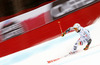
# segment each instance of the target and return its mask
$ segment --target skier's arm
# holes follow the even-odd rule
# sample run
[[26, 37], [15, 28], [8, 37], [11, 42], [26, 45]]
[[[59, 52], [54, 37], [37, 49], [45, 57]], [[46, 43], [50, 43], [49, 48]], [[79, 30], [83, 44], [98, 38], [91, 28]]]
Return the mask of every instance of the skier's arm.
[[62, 32], [62, 37], [67, 33], [72, 30], [73, 30], [73, 27], [68, 28], [63, 34]]

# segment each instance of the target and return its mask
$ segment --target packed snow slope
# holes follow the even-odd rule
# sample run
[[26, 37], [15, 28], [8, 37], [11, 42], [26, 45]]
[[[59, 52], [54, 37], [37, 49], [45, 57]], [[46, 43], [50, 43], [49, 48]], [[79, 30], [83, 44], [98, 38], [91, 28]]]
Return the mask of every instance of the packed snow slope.
[[[92, 42], [90, 46], [90, 49], [86, 51], [80, 51], [79, 53], [72, 55], [70, 55], [55, 62], [51, 63], [48, 64], [47, 61], [50, 60], [61, 57], [67, 54], [72, 50], [73, 46], [77, 40], [78, 40], [79, 36], [76, 32], [72, 32], [67, 34], [63, 37], [54, 38], [54, 39], [38, 45], [32, 47], [21, 51], [17, 52], [13, 54], [11, 54], [7, 56], [0, 58], [0, 65], [100, 65], [99, 59], [100, 57], [100, 41], [99, 43], [100, 37], [100, 29], [99, 31], [100, 25], [100, 19], [99, 17], [96, 21], [95, 19], [95, 23], [87, 27], [86, 27], [90, 32], [92, 40]], [[78, 50], [83, 49], [84, 45], [83, 46], [79, 46], [78, 49]]]

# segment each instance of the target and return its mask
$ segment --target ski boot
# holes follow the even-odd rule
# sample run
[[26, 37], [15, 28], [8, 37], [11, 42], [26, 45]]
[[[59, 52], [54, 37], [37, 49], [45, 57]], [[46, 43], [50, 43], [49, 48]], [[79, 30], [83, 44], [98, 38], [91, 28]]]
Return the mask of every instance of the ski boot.
[[84, 50], [88, 50], [89, 46], [90, 45], [86, 45], [86, 48], [85, 46]]
[[68, 54], [74, 54], [78, 51], [73, 51], [75, 52], [71, 52]]

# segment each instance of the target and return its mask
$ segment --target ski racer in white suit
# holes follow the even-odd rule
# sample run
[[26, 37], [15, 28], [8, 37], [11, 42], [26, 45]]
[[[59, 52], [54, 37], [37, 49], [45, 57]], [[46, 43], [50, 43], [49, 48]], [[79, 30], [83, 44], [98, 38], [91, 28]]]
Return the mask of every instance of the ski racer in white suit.
[[77, 24], [74, 24], [74, 26], [67, 29], [62, 35], [63, 36], [67, 33], [72, 30], [75, 30], [78, 34], [79, 32], [80, 37], [76, 43], [75, 44], [73, 48], [73, 49], [74, 50], [69, 53], [72, 54], [76, 52], [77, 50], [78, 45], [84, 45], [82, 44], [87, 43], [86, 47], [83, 49], [86, 50], [89, 48], [89, 44], [90, 46], [92, 39], [91, 41], [90, 32], [88, 30], [82, 27], [81, 27], [79, 23], [75, 23]]

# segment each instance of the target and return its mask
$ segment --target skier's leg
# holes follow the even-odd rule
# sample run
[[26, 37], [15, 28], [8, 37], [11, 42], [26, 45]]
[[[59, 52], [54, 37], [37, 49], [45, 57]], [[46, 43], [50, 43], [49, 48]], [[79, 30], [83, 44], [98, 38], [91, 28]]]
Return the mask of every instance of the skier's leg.
[[92, 40], [93, 39], [89, 39], [88, 42], [87, 46], [88, 45], [90, 45]]
[[80, 38], [75, 44], [73, 47], [73, 50], [69, 53], [72, 54], [74, 53], [77, 52], [78, 43], [80, 42]]
[[76, 42], [73, 48], [73, 52], [76, 52], [78, 45], [78, 43]]
[[88, 50], [88, 49], [90, 45], [92, 40], [90, 38], [88, 41], [87, 39], [87, 44], [85, 48], [84, 49], [84, 50]]

